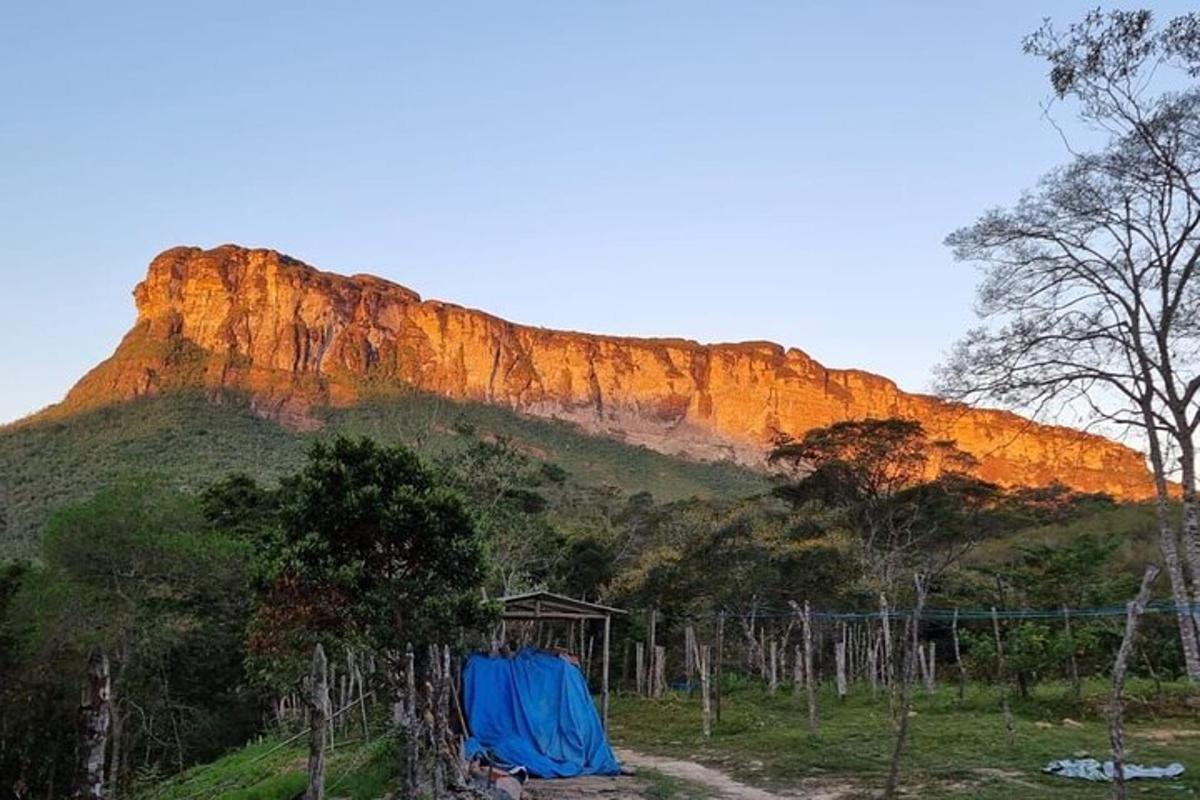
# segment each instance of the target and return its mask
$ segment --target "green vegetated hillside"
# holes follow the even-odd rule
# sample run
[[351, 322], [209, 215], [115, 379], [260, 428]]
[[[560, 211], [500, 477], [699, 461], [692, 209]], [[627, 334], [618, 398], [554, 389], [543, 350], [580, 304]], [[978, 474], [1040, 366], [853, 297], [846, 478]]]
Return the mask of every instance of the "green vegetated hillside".
[[1113, 538], [1120, 542], [1112, 558], [1112, 565], [1131, 575], [1140, 575], [1148, 562], [1162, 563], [1154, 505], [1150, 502], [1109, 504], [1101, 502], [1090, 510], [1086, 509], [1058, 520], [1035, 522], [1019, 528], [1008, 535], [981, 542], [965, 561], [969, 565], [985, 565], [1006, 562], [1020, 548], [1043, 546], [1061, 548], [1083, 537]]
[[694, 462], [609, 439], [585, 435], [567, 423], [530, 419], [498, 407], [459, 403], [422, 394], [320, 412], [326, 424], [317, 432], [298, 433], [255, 414], [246, 399], [229, 393], [210, 398], [198, 393], [179, 393], [120, 404], [66, 418], [27, 421], [0, 429], [0, 558], [33, 555], [41, 526], [56, 506], [88, 496], [103, 485], [126, 476], [150, 473], [165, 476], [186, 489], [197, 489], [232, 471], [244, 471], [269, 483], [298, 468], [311, 441], [339, 433], [367, 436], [385, 442], [402, 441], [433, 457], [453, 449], [469, 435], [506, 437], [530, 456], [557, 465], [567, 471], [572, 486], [610, 487], [627, 493], [648, 492], [661, 501], [693, 497], [734, 498], [763, 491], [769, 485], [767, 476], [730, 464]]

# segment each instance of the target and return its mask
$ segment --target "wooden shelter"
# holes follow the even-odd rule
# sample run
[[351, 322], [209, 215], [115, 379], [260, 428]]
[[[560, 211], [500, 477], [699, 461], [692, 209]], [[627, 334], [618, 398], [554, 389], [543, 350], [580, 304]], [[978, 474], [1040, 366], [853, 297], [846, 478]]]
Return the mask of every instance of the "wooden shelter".
[[626, 611], [545, 591], [536, 591], [498, 598], [503, 607], [501, 619], [507, 622], [576, 621], [582, 625], [590, 621], [603, 621], [603, 647], [601, 681], [601, 718], [607, 731], [609, 704], [611, 620], [613, 615], [625, 615]]

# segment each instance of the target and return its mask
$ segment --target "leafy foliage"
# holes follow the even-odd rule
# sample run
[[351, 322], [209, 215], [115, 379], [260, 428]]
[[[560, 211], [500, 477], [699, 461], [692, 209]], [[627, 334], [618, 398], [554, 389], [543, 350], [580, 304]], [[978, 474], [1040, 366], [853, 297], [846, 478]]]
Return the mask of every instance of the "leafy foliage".
[[321, 413], [326, 427], [316, 433], [291, 431], [256, 414], [244, 397], [231, 393], [209, 396], [182, 392], [136, 400], [61, 419], [36, 419], [0, 428], [0, 517], [8, 527], [0, 532], [0, 557], [34, 557], [45, 522], [58, 506], [83, 500], [110, 484], [133, 475], [152, 473], [182, 490], [197, 491], [234, 473], [244, 473], [268, 489], [302, 466], [308, 446], [334, 435], [367, 436], [383, 444], [405, 444], [433, 461], [452, 456], [476, 442], [495, 437], [526, 453], [533, 461], [546, 464], [547, 498], [552, 511], [562, 505], [586, 506], [591, 489], [631, 493], [648, 490], [661, 499], [734, 498], [765, 489], [766, 476], [732, 465], [691, 462], [613, 440], [584, 435], [568, 424], [522, 417], [502, 408], [453, 401], [418, 393]]
[[10, 572], [8, 611], [4, 626], [13, 654], [4, 660], [0, 720], [22, 746], [4, 751], [1, 773], [24, 776], [30, 785], [66, 784], [70, 775], [70, 739], [61, 732], [72, 729], [81, 665], [94, 647], [109, 653], [113, 678], [113, 745], [121, 775], [127, 774], [133, 752], [141, 764], [175, 768], [245, 739], [257, 725], [257, 698], [242, 688], [243, 626], [249, 610], [246, 572], [247, 546], [206, 527], [196, 499], [151, 480], [122, 483], [55, 514], [43, 543], [41, 567]]
[[[484, 545], [458, 492], [446, 486], [412, 451], [399, 447], [380, 447], [369, 440], [341, 438], [311, 447], [305, 468], [284, 483], [279, 493], [277, 522], [268, 529], [262, 576], [268, 601], [261, 604], [252, 637], [256, 654], [277, 677], [300, 674], [299, 664], [311, 651], [295, 646], [297, 635], [351, 643], [383, 652], [400, 650], [405, 644], [433, 641], [437, 633], [479, 626], [487, 617], [478, 592], [485, 575]], [[288, 618], [294, 625], [280, 625]]]
[[770, 455], [772, 463], [788, 465], [795, 480], [778, 487], [774, 493], [799, 508], [811, 503], [839, 512], [857, 541], [862, 568], [877, 590], [894, 593], [901, 570], [917, 568], [928, 576], [939, 574], [961, 557], [995, 522], [999, 488], [965, 474], [974, 460], [951, 442], [930, 439], [918, 421], [893, 418], [846, 421], [810, 431], [799, 441], [782, 440]]

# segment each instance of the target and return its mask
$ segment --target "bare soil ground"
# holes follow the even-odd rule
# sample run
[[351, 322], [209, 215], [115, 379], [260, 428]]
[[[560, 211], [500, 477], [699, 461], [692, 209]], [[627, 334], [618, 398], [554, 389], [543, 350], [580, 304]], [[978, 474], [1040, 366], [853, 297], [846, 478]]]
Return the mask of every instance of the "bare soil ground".
[[[849, 787], [804, 787], [801, 791], [779, 794], [748, 786], [715, 769], [687, 760], [648, 755], [626, 749], [617, 749], [616, 754], [623, 766], [653, 770], [680, 780], [696, 787], [707, 797], [727, 800], [844, 800], [853, 796]], [[643, 800], [650, 796], [645, 793], [646, 784], [635, 775], [624, 775], [616, 777], [589, 777], [548, 781], [532, 780], [527, 785], [528, 796], [534, 800]]]
[[623, 775], [614, 777], [589, 776], [580, 778], [549, 780], [530, 780], [526, 785], [526, 796], [532, 800], [644, 800], [647, 796], [643, 793], [644, 785], [637, 777]]

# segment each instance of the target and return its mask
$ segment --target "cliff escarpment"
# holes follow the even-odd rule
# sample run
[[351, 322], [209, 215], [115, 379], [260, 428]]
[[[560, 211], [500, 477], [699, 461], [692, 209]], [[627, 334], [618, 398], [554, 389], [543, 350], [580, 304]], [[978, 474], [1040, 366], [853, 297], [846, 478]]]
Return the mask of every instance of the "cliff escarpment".
[[934, 437], [952, 439], [978, 459], [980, 476], [1005, 485], [1063, 483], [1082, 491], [1103, 491], [1124, 497], [1144, 497], [1151, 490], [1143, 457], [1134, 450], [1098, 436], [1063, 427], [1040, 425], [1009, 412], [969, 408], [933, 397], [904, 392], [886, 378], [860, 371], [828, 369], [799, 350], [764, 342], [708, 345], [682, 339], [641, 339], [549, 330], [516, 324], [476, 310], [422, 297], [408, 288], [368, 275], [344, 276], [323, 272], [275, 251], [225, 246], [213, 249], [173, 248], [153, 259], [146, 278], [134, 289], [138, 319], [111, 357], [89, 372], [48, 415], [64, 414], [143, 396], [183, 389], [230, 389], [249, 393], [258, 413], [302, 429], [319, 424], [309, 411], [320, 406], [342, 406], [416, 389], [457, 399], [501, 405], [525, 414], [571, 421], [589, 433], [616, 437], [671, 454], [760, 465], [772, 441], [781, 433], [794, 436], [838, 420], [898, 416], [920, 420]]

